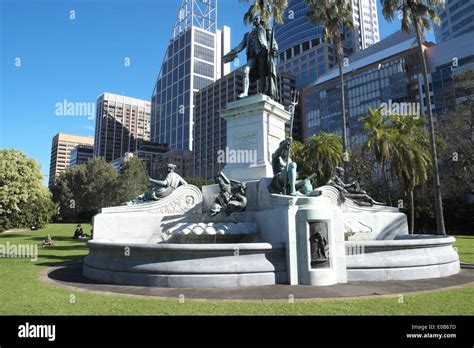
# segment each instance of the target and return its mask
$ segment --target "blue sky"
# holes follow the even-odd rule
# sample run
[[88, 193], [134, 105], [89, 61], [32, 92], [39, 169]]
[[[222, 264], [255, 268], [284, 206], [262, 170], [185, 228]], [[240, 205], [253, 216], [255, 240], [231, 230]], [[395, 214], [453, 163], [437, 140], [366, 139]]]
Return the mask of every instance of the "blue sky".
[[[74, 102], [95, 102], [96, 97], [104, 91], [145, 99], [150, 98], [181, 0], [0, 0], [0, 54], [1, 58], [0, 75], [0, 148], [17, 148], [41, 163], [43, 175], [48, 175], [52, 137], [59, 132], [93, 136], [94, 120], [85, 116], [55, 116], [55, 104], [64, 100]], [[238, 44], [246, 28], [241, 21], [247, 5], [241, 0], [218, 0], [218, 26], [227, 25], [232, 28], [232, 45]], [[397, 21], [388, 24], [383, 18], [379, 5], [379, 28], [382, 39], [397, 30], [401, 24]], [[130, 58], [130, 66], [126, 67], [123, 60]], [[75, 19], [70, 19], [71, 11], [75, 11]], [[433, 34], [428, 34], [427, 39], [434, 41]]]

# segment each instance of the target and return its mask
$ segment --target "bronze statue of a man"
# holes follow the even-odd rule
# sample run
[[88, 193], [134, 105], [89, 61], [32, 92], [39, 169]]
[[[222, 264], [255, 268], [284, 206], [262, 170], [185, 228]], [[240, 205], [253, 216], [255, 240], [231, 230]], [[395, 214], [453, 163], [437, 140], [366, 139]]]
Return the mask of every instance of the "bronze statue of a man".
[[223, 56], [223, 61], [226, 63], [233, 61], [242, 50], [246, 49], [247, 62], [242, 68], [244, 75], [244, 92], [238, 96], [241, 98], [248, 96], [248, 92], [250, 84], [250, 80], [258, 80], [259, 84], [259, 92], [268, 95], [273, 99], [278, 101], [279, 97], [277, 85], [277, 79], [276, 68], [274, 60], [278, 53], [278, 47], [271, 29], [267, 29], [260, 15], [253, 16], [253, 29], [249, 32], [245, 34], [241, 43], [227, 54]]

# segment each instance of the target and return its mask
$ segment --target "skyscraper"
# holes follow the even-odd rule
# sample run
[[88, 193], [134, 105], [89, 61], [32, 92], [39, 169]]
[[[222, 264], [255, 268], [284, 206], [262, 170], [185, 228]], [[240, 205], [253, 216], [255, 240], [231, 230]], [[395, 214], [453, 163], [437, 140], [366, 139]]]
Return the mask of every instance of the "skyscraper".
[[50, 163], [49, 182], [49, 187], [53, 186], [55, 180], [58, 175], [66, 169], [70, 165], [70, 161], [71, 151], [78, 145], [89, 145], [89, 146], [94, 144], [94, 137], [90, 136], [84, 136], [61, 133], [59, 133], [54, 136], [52, 140], [51, 157]]
[[150, 119], [151, 115], [150, 102], [145, 100], [109, 93], [103, 93], [97, 98], [94, 152], [94, 156], [102, 156], [109, 162], [121, 157], [127, 152], [134, 152], [137, 147], [137, 143], [138, 139], [150, 140]]
[[217, 29], [217, 9], [216, 0], [182, 0], [171, 38], [158, 76], [152, 96], [151, 140], [155, 142], [166, 143], [173, 149], [183, 149], [192, 150], [194, 93], [205, 87], [230, 71], [230, 65], [221, 63], [221, 56], [230, 50], [230, 28], [225, 27], [221, 30]]
[[439, 10], [439, 15], [441, 22], [440, 26], [435, 26], [434, 28], [435, 36], [437, 43], [452, 39], [464, 34], [471, 32], [474, 32], [474, 0], [446, 0], [445, 7]]
[[353, 18], [355, 37], [359, 40], [354, 42], [355, 51], [364, 49], [380, 41], [380, 35], [378, 27], [377, 0], [351, 0], [353, 15], [352, 20]]
[[[313, 24], [307, 21], [306, 16], [308, 7], [304, 0], [290, 0], [284, 16], [284, 23], [276, 26], [275, 35], [279, 46], [280, 70], [295, 75], [297, 86], [303, 87], [314, 80], [337, 63], [335, 51], [332, 44], [324, 42], [322, 26]], [[376, 0], [351, 0], [353, 14], [354, 32], [345, 32], [343, 43], [345, 56], [366, 48], [379, 41], [380, 37], [378, 29], [377, 7]]]

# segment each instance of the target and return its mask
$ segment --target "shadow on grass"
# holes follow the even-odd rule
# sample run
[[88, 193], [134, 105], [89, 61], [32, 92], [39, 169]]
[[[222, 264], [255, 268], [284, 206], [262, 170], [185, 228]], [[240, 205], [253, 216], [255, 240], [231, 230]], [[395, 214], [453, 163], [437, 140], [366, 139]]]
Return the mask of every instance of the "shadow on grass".
[[75, 263], [71, 263], [61, 268], [51, 271], [48, 275], [49, 278], [59, 281], [66, 282], [70, 282], [86, 284], [99, 284], [93, 281], [86, 278], [82, 275], [82, 263], [77, 262]]

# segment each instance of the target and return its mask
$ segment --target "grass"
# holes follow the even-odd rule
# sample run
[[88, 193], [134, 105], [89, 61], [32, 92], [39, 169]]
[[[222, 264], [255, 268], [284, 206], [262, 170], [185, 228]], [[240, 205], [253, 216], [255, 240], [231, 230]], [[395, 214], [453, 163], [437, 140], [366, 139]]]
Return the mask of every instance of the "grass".
[[[75, 224], [51, 224], [45, 230], [4, 233], [0, 235], [0, 244], [37, 244], [49, 233], [52, 237], [56, 247], [49, 249], [39, 249], [39, 258], [35, 263], [28, 259], [0, 258], [0, 315], [474, 315], [474, 286], [434, 292], [404, 295], [403, 303], [399, 303], [399, 296], [346, 300], [309, 301], [281, 302], [246, 302], [186, 300], [183, 304], [177, 299], [142, 298], [117, 295], [106, 295], [63, 289], [39, 281], [37, 277], [38, 272], [46, 267], [56, 266], [65, 262], [81, 260], [87, 253], [86, 240], [72, 240], [71, 236], [75, 228]], [[473, 256], [474, 237], [459, 236], [456, 245], [464, 262], [472, 262]], [[84, 225], [86, 234], [90, 231], [90, 226]]]
[[462, 235], [464, 236], [454, 236], [456, 237], [456, 241], [454, 245], [457, 249], [461, 262], [469, 263], [474, 264], [474, 236], [466, 236]]

